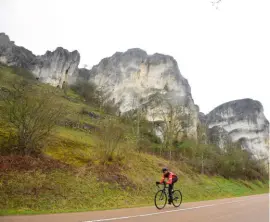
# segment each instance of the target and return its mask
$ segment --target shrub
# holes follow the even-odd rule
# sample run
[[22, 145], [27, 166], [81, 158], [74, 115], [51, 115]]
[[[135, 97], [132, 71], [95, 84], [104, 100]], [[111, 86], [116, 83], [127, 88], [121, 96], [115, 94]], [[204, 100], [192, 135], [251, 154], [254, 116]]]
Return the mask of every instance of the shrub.
[[118, 121], [112, 118], [109, 117], [105, 119], [100, 123], [100, 128], [98, 132], [99, 138], [100, 136], [99, 145], [99, 150], [102, 156], [103, 160], [111, 162], [116, 156], [120, 154], [118, 151], [119, 151], [120, 143], [124, 140], [125, 136], [124, 129], [120, 127]]
[[58, 120], [61, 118], [64, 113], [64, 107], [55, 102], [54, 97], [53, 89], [50, 90], [46, 88], [39, 87], [39, 89], [27, 81], [23, 80], [14, 83], [12, 89], [8, 91], [0, 91], [0, 98], [4, 104], [1, 110], [1, 115], [5, 121], [9, 125], [8, 129], [13, 136], [16, 145], [6, 146], [10, 149], [5, 151], [27, 155], [38, 154], [45, 144], [49, 136], [56, 125]]
[[96, 86], [92, 83], [83, 81], [84, 82], [80, 81], [75, 84], [70, 86], [71, 89], [84, 98], [87, 103], [94, 105], [98, 105], [98, 101], [96, 96], [95, 94], [96, 90]]
[[19, 76], [29, 80], [35, 80], [36, 78], [31, 72], [23, 68], [17, 67], [12, 67], [14, 73]]

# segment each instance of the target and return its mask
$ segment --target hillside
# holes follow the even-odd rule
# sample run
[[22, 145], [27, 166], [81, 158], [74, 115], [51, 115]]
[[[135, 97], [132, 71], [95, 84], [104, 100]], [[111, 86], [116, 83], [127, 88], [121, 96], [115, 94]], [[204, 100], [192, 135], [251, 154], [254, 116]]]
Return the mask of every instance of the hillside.
[[[267, 160], [269, 155], [269, 122], [265, 117], [262, 104], [258, 101], [247, 98], [230, 101], [219, 106], [206, 115], [200, 112], [199, 106], [195, 104], [188, 81], [181, 73], [177, 62], [172, 56], [158, 53], [150, 55], [145, 51], [139, 48], [133, 48], [123, 52], [116, 52], [112, 56], [104, 58], [90, 69], [81, 69], [77, 66], [80, 62], [80, 53], [76, 50], [71, 52], [59, 46], [53, 51], [48, 51], [43, 55], [35, 55], [27, 49], [17, 45], [4, 33], [0, 33], [0, 62], [10, 66], [24, 68], [33, 74], [36, 82], [49, 84], [54, 87], [61, 88], [67, 93], [67, 88], [71, 86], [81, 96], [101, 111], [101, 105], [111, 109], [111, 113], [121, 116], [137, 117], [152, 126], [147, 128], [155, 138], [161, 140], [166, 149], [173, 146], [174, 141], [181, 141], [187, 139], [208, 144], [214, 144], [222, 149], [233, 146], [240, 147], [260, 161]], [[170, 150], [170, 157], [173, 151]], [[139, 132], [137, 128], [137, 138]], [[201, 137], [205, 137], [203, 142]]]
[[[181, 141], [168, 150], [164, 150], [161, 142], [150, 129], [151, 123], [140, 118], [135, 114], [121, 118], [115, 114], [113, 107], [101, 105], [95, 96], [95, 92], [90, 90], [90, 84], [84, 92], [82, 87], [68, 87], [61, 89], [40, 83], [28, 72], [23, 69], [0, 65], [1, 110], [0, 141], [1, 146], [0, 167], [0, 214], [23, 214], [27, 213], [81, 211], [147, 205], [153, 205], [153, 196], [156, 190], [155, 181], [159, 180], [161, 167], [166, 166], [179, 175], [180, 179], [176, 185], [183, 193], [183, 201], [201, 200], [268, 192], [268, 176], [259, 163], [251, 159], [243, 152], [237, 149], [228, 150], [227, 156], [212, 145], [203, 146], [187, 139]], [[16, 118], [21, 112], [29, 125], [26, 129], [30, 131], [32, 126], [36, 127], [34, 132], [39, 132], [38, 121], [47, 124], [47, 115], [59, 110], [63, 115], [58, 115], [49, 134], [32, 144], [33, 136], [29, 142], [22, 147], [17, 133], [19, 129], [15, 127]], [[206, 158], [201, 161], [201, 156], [205, 154]], [[13, 115], [9, 115], [6, 109], [10, 110]], [[7, 95], [13, 95], [12, 100]]]

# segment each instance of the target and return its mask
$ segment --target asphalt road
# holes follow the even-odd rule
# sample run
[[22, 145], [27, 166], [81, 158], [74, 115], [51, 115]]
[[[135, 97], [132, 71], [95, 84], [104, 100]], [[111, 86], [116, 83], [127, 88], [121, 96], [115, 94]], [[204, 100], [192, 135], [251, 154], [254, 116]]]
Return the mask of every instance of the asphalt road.
[[78, 222], [99, 222], [103, 221], [122, 222], [162, 222], [166, 221], [171, 222], [209, 222], [213, 221], [218, 222], [269, 222], [269, 194], [265, 194], [261, 195], [256, 195], [237, 198], [230, 198], [210, 201], [206, 201], [182, 204], [179, 209], [168, 205], [162, 210], [158, 210], [154, 207], [147, 207], [115, 210], [75, 213], [68, 213], [44, 215], [22, 216], [4, 216], [0, 217], [0, 222]]

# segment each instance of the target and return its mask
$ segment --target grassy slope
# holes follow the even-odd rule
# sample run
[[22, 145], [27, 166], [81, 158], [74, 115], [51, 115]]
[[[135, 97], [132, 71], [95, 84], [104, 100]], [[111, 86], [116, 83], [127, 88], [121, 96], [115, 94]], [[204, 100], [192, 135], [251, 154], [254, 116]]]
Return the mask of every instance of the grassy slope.
[[[99, 141], [98, 137], [93, 133], [85, 132], [63, 127], [58, 127], [55, 132], [50, 144], [44, 151], [46, 155], [72, 166], [71, 169], [54, 167], [46, 170], [40, 167], [30, 167], [25, 170], [10, 169], [6, 170], [0, 169], [0, 214], [26, 214], [56, 212], [86, 211], [90, 210], [149, 205], [153, 205], [153, 198], [156, 191], [155, 181], [160, 179], [159, 169], [164, 165], [168, 166], [180, 176], [180, 181], [176, 184], [176, 188], [180, 188], [183, 194], [183, 202], [238, 196], [245, 195], [268, 192], [268, 185], [258, 181], [229, 180], [219, 177], [210, 177], [199, 175], [191, 171], [187, 165], [168, 161], [148, 154], [136, 152], [129, 148], [133, 144], [126, 142], [120, 145], [120, 159], [107, 165], [101, 163], [97, 145]], [[68, 117], [71, 120], [94, 125], [98, 125], [94, 120], [78, 114], [83, 107], [93, 111], [94, 109], [85, 105], [81, 102], [71, 102], [61, 96], [55, 98], [68, 106], [70, 111]], [[6, 68], [2, 68], [2, 81], [0, 75], [0, 86], [5, 85], [3, 79], [11, 78], [13, 75], [11, 70]], [[0, 125], [0, 134], [4, 135], [5, 131]], [[73, 98], [78, 97], [71, 92], [68, 94]]]

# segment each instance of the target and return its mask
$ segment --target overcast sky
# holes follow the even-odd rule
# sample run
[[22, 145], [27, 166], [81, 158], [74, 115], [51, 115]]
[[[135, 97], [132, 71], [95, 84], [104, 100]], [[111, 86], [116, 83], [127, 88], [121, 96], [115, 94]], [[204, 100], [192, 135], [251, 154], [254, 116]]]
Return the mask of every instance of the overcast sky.
[[0, 32], [5, 32], [17, 45], [24, 46], [35, 54], [43, 54], [48, 50], [53, 50], [59, 46], [72, 50], [78, 50], [82, 56], [80, 66], [87, 64], [90, 68], [99, 62], [102, 58], [110, 56], [117, 51], [125, 51], [130, 48], [142, 48], [150, 54], [157, 52], [171, 55], [177, 60], [181, 73], [190, 83], [194, 100], [200, 107], [201, 111], [206, 113], [222, 103], [235, 99], [250, 98], [261, 101], [264, 107], [266, 116], [270, 119], [270, 85], [270, 0], [221, 0], [218, 10], [210, 4], [210, 0], [83, 0], [22, 0], [0, 0]]

